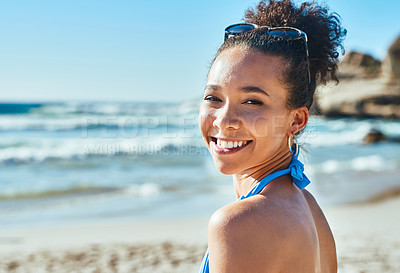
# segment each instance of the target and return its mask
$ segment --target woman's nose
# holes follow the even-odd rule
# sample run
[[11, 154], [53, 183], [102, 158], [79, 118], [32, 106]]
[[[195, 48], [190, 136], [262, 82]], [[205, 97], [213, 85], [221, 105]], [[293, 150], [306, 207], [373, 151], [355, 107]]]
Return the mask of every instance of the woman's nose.
[[235, 108], [227, 103], [226, 104], [215, 112], [215, 118], [213, 122], [213, 126], [221, 130], [235, 130], [239, 129], [240, 125], [240, 118]]

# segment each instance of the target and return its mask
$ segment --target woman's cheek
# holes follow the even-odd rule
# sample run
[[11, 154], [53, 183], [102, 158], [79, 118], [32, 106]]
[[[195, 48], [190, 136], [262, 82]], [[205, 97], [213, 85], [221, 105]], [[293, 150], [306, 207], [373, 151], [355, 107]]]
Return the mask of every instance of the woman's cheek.
[[270, 132], [270, 126], [267, 118], [266, 118], [262, 116], [256, 116], [251, 122], [251, 130], [253, 131], [253, 135], [261, 137], [265, 137], [269, 136]]
[[248, 122], [251, 126], [254, 135], [259, 137], [276, 138], [280, 138], [286, 130], [285, 126], [287, 118], [284, 113], [275, 113], [264, 112], [258, 113], [253, 115], [251, 122]]
[[199, 127], [202, 134], [204, 140], [206, 141], [207, 136], [208, 134], [208, 130], [210, 130], [212, 123], [212, 118], [213, 114], [212, 111], [211, 111], [204, 106], [203, 105], [200, 107], [199, 116]]

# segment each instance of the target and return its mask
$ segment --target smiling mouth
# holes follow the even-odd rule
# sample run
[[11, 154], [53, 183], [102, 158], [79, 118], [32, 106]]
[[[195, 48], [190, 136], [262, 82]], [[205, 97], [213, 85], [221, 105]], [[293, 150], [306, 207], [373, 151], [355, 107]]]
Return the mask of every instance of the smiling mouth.
[[215, 150], [219, 153], [223, 153], [224, 154], [236, 152], [242, 149], [248, 145], [252, 142], [252, 140], [248, 140], [246, 141], [242, 140], [238, 141], [227, 141], [223, 140], [213, 137], [211, 137], [211, 141], [214, 142], [215, 146]]

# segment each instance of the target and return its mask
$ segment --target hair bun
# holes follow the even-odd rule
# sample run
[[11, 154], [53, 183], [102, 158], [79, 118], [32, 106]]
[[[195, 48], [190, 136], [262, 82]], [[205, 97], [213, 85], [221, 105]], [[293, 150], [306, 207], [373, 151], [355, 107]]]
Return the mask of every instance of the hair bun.
[[266, 26], [277, 27], [281, 26], [294, 27], [300, 29], [306, 33], [308, 37], [308, 42], [310, 65], [311, 75], [320, 83], [324, 84], [332, 79], [338, 82], [337, 73], [340, 51], [344, 55], [344, 48], [342, 44], [347, 32], [341, 25], [340, 16], [336, 13], [330, 13], [327, 7], [318, 5], [314, 2], [307, 2], [303, 3], [298, 7], [290, 0], [284, 0], [280, 1], [272, 0], [263, 0], [253, 9], [248, 9], [245, 14], [245, 21], [249, 23], [254, 23], [261, 26]]

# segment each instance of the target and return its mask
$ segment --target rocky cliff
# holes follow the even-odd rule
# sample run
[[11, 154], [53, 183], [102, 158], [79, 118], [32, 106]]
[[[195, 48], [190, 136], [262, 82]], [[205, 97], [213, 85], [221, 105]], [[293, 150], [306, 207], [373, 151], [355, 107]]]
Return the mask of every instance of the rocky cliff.
[[400, 119], [400, 35], [389, 48], [386, 58], [382, 62], [368, 55], [356, 52], [349, 52], [339, 65], [339, 77], [340, 83], [337, 85], [331, 84], [319, 88], [317, 92], [317, 106], [323, 115], [331, 117], [347, 116], [364, 118], [365, 117], [396, 119]]

